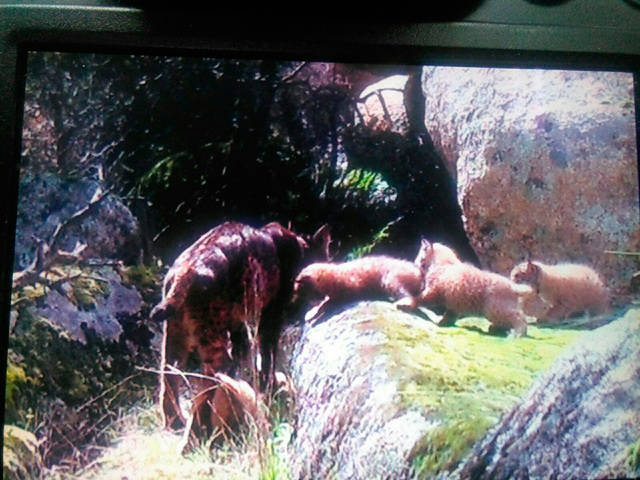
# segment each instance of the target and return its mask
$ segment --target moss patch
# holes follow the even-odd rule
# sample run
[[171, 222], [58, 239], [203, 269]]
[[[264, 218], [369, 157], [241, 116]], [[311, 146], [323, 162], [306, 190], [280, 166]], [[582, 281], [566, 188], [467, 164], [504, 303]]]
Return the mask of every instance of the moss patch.
[[120, 272], [125, 286], [135, 287], [147, 302], [153, 304], [157, 303], [160, 299], [160, 294], [164, 273], [161, 268], [156, 265], [136, 265], [123, 268]]
[[71, 300], [77, 305], [80, 310], [92, 310], [96, 308], [99, 301], [107, 297], [110, 291], [108, 282], [95, 276], [86, 275], [74, 279], [70, 282], [71, 286]]
[[32, 433], [13, 425], [5, 425], [3, 433], [3, 478], [10, 479], [39, 478], [39, 473], [42, 467], [42, 460], [39, 451], [39, 442]]
[[548, 368], [561, 352], [574, 342], [583, 333], [575, 330], [543, 329], [531, 325], [526, 338], [499, 337], [486, 334], [490, 323], [483, 318], [468, 318], [459, 320], [456, 327], [440, 328], [430, 324], [425, 326], [434, 328], [413, 328], [402, 322], [380, 315], [379, 326], [389, 339], [386, 352], [392, 360], [392, 373], [400, 378], [401, 403], [406, 407], [419, 409], [429, 418], [439, 423], [437, 427], [430, 431], [417, 448], [414, 464], [416, 475], [420, 478], [453, 468], [476, 441], [508, 410], [513, 407], [538, 374]]
[[636, 442], [629, 446], [627, 450], [627, 459], [626, 463], [631, 472], [636, 473], [640, 473], [640, 437]]

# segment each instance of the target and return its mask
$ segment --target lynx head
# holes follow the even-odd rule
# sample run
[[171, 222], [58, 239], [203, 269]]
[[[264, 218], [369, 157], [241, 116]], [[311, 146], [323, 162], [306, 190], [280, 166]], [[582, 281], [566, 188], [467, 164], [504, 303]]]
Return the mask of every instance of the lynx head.
[[530, 261], [516, 265], [511, 272], [511, 280], [516, 283], [526, 284], [536, 288], [537, 291], [539, 284], [539, 279], [541, 270], [540, 266]]
[[422, 239], [420, 249], [414, 262], [423, 272], [425, 272], [434, 266], [451, 265], [460, 263], [460, 260], [454, 251], [450, 248], [443, 244], [437, 243], [432, 243], [425, 239]]

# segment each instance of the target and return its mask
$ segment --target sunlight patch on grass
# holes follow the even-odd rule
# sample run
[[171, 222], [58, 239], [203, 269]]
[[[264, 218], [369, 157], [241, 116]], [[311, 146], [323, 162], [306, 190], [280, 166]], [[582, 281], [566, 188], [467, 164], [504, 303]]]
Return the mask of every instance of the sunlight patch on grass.
[[157, 404], [137, 405], [127, 414], [123, 414], [113, 426], [111, 446], [99, 447], [102, 452], [95, 460], [80, 471], [73, 472], [57, 469], [47, 472], [47, 477], [56, 480], [120, 480], [125, 479], [148, 480], [218, 479], [233, 480], [290, 480], [287, 461], [288, 449], [292, 433], [291, 428], [286, 422], [279, 422], [272, 432], [263, 437], [250, 426], [241, 433], [228, 436], [225, 441], [219, 443], [204, 441], [189, 452], [181, 453], [182, 443], [181, 435], [162, 430]]
[[181, 453], [181, 435], [162, 430], [157, 424], [150, 428], [147, 421], [136, 416], [131, 425], [119, 434], [112, 447], [105, 448], [103, 454], [90, 465], [85, 468], [84, 472], [76, 477], [82, 480], [120, 480], [124, 478], [144, 480], [163, 480], [223, 478], [233, 480], [256, 478], [251, 472], [255, 467], [251, 461], [251, 457], [231, 446], [209, 449], [204, 445], [186, 454]]
[[402, 404], [409, 408], [417, 408], [438, 424], [417, 447], [414, 468], [420, 478], [452, 468], [487, 430], [499, 420], [500, 416], [514, 406], [538, 374], [548, 368], [561, 352], [574, 342], [583, 333], [575, 330], [545, 329], [530, 326], [528, 336], [520, 338], [488, 335], [489, 322], [482, 318], [467, 318], [459, 320], [456, 327], [441, 328], [425, 321], [425, 328], [413, 328], [398, 318], [381, 315], [379, 325], [389, 339], [386, 350], [392, 361], [392, 373], [400, 378], [400, 394]]

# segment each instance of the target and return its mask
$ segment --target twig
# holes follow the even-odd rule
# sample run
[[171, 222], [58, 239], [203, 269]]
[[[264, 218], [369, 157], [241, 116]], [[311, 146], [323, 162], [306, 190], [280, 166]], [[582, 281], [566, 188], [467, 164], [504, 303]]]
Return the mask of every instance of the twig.
[[15, 273], [12, 282], [14, 289], [24, 286], [30, 283], [42, 282], [43, 278], [42, 273], [50, 269], [55, 262], [72, 263], [80, 261], [83, 253], [87, 246], [78, 242], [73, 251], [69, 252], [57, 247], [63, 232], [76, 223], [80, 221], [97, 207], [102, 200], [110, 193], [113, 188], [111, 187], [103, 191], [99, 186], [92, 198], [86, 206], [72, 214], [69, 218], [58, 224], [48, 243], [43, 240], [36, 238], [38, 244], [33, 262], [23, 270]]
[[640, 257], [640, 252], [633, 252], [614, 250], [605, 250], [604, 253], [609, 254], [619, 255], [628, 256], [636, 256]]
[[173, 366], [167, 365], [168, 370], [169, 369], [173, 371], [169, 371], [165, 370], [164, 372], [160, 370], [137, 366], [135, 368], [142, 371], [153, 373], [160, 375], [165, 374], [182, 376], [184, 380], [186, 376], [187, 377], [191, 377], [219, 382], [218, 378], [201, 374], [196, 373], [184, 372]]
[[140, 375], [140, 373], [136, 373], [129, 376], [124, 379], [115, 385], [110, 387], [97, 396], [89, 400], [79, 407], [77, 410], [79, 412], [85, 408], [98, 400], [103, 397], [109, 392], [114, 389], [117, 388], [126, 382]]
[[81, 452], [67, 436], [59, 429], [58, 429], [56, 425], [52, 423], [51, 426], [52, 429], [59, 434], [62, 439], [67, 443], [68, 443], [76, 455], [81, 456]]
[[282, 78], [282, 82], [287, 82], [296, 76], [307, 64], [307, 62], [302, 62], [294, 71], [287, 75]]
[[59, 224], [58, 225], [51, 238], [49, 244], [50, 249], [54, 250], [62, 232], [74, 224], [78, 222], [97, 207], [102, 200], [113, 190], [112, 186], [103, 191], [99, 186], [92, 198], [87, 205], [73, 214], [67, 219]]
[[156, 242], [160, 236], [166, 232], [170, 227], [170, 225], [168, 225], [163, 228], [153, 237], [152, 242]]
[[371, 92], [364, 96], [360, 97], [357, 101], [357, 103], [366, 103], [367, 100], [372, 96], [378, 96], [379, 99], [380, 97], [380, 92], [387, 91], [401, 92], [401, 93], [405, 91], [403, 89], [393, 88], [381, 88]]

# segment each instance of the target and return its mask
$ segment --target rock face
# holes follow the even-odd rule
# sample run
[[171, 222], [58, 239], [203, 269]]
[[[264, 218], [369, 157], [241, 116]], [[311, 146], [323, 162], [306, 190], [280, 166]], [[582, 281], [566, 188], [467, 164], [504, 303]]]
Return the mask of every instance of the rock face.
[[640, 437], [640, 337], [640, 309], [630, 311], [622, 318], [587, 334], [544, 375], [517, 406], [476, 446], [471, 456], [456, 472], [456, 478], [488, 478], [495, 479], [526, 478], [530, 479], [633, 478], [639, 474], [637, 460], [633, 460], [630, 448]]
[[639, 251], [637, 150], [634, 123], [633, 78], [625, 73], [435, 67], [424, 69], [422, 82], [425, 99], [425, 125], [452, 176], [457, 179], [458, 200], [463, 212], [464, 225], [471, 244], [484, 267], [505, 274], [518, 262], [526, 257], [551, 263], [566, 261], [590, 264], [603, 275], [618, 301], [623, 301], [628, 293], [629, 279], [640, 268], [635, 257], [607, 254], [605, 250]]
[[363, 90], [360, 96], [357, 108], [358, 115], [357, 120], [362, 120], [364, 124], [375, 130], [382, 130], [395, 132], [403, 135], [407, 133], [409, 127], [407, 114], [404, 101], [404, 91], [409, 77], [406, 75], [394, 75], [369, 86]]
[[[23, 171], [20, 183], [21, 195], [18, 207], [14, 264], [17, 271], [26, 268], [32, 261], [38, 245], [37, 238], [48, 242], [58, 226], [66, 222], [75, 214], [89, 205], [99, 186], [98, 182], [87, 180], [71, 181], [63, 179], [54, 173], [42, 172], [35, 175]], [[109, 259], [120, 259], [127, 263], [135, 262], [140, 253], [141, 245], [138, 222], [129, 209], [115, 195], [107, 194], [91, 211], [65, 229], [59, 242], [59, 248], [72, 252], [77, 242], [88, 245], [84, 254], [84, 258]]]
[[383, 302], [364, 302], [311, 327], [306, 327], [293, 355], [292, 372], [296, 388], [297, 435], [293, 450], [293, 478], [306, 479], [328, 478], [347, 479], [392, 478], [397, 479], [410, 478], [411, 454], [416, 444], [430, 428], [430, 424], [419, 412], [401, 408], [398, 402], [398, 384], [388, 372], [389, 360], [383, 351], [387, 340], [382, 332], [373, 325], [374, 320], [383, 316], [407, 323], [407, 328], [428, 328], [428, 322], [418, 323], [409, 315], [397, 311], [391, 304]]
[[[92, 308], [84, 310], [56, 290], [50, 290], [43, 301], [43, 305], [38, 308], [33, 308], [34, 313], [45, 318], [50, 322], [64, 331], [69, 338], [86, 344], [89, 336], [94, 335], [103, 340], [118, 341], [123, 331], [121, 320], [138, 314], [142, 307], [142, 299], [140, 294], [133, 288], [123, 286], [117, 273], [107, 267], [103, 267], [98, 272], [94, 272], [95, 277], [99, 275], [106, 291], [101, 293], [95, 293]], [[67, 288], [70, 291], [69, 284], [64, 284]]]

